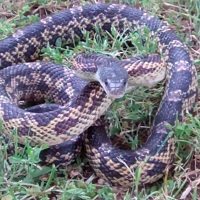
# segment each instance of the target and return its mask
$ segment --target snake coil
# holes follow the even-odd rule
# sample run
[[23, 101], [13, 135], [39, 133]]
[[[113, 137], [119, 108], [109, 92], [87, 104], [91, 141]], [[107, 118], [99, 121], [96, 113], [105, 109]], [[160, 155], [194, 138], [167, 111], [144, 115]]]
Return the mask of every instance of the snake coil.
[[[85, 138], [87, 154], [91, 164], [98, 175], [102, 176], [112, 184], [127, 187], [131, 186], [135, 179], [134, 172], [138, 167], [140, 170], [140, 184], [151, 183], [161, 178], [166, 171], [172, 167], [175, 151], [175, 144], [173, 136], [167, 126], [167, 124], [174, 125], [177, 118], [181, 121], [183, 121], [188, 111], [191, 111], [197, 101], [197, 75], [196, 70], [187, 48], [173, 31], [169, 28], [168, 24], [145, 12], [135, 8], [124, 5], [112, 4], [96, 4], [92, 5], [87, 5], [66, 10], [50, 16], [26, 27], [18, 31], [12, 35], [0, 41], [0, 93], [0, 117], [3, 123], [3, 130], [6, 135], [10, 135], [12, 129], [17, 128], [19, 136], [19, 140], [22, 144], [27, 138], [33, 145], [38, 144], [47, 144], [51, 147], [45, 152], [50, 154], [43, 157], [44, 161], [53, 163], [70, 161], [74, 159], [71, 153], [75, 146], [67, 143], [74, 142], [78, 145], [81, 134], [97, 120], [109, 106], [113, 101], [106, 97], [105, 93], [98, 83], [91, 83], [88, 85], [71, 71], [65, 68], [49, 63], [36, 63], [18, 64], [36, 60], [39, 56], [40, 50], [48, 44], [55, 45], [57, 38], [70, 42], [75, 38], [84, 39], [83, 30], [94, 31], [96, 24], [106, 31], [111, 31], [111, 27], [115, 26], [117, 30], [122, 31], [128, 27], [136, 31], [144, 26], [151, 30], [151, 35], [156, 37], [158, 44], [160, 50], [164, 56], [167, 67], [165, 92], [161, 102], [152, 127], [150, 137], [144, 146], [134, 151], [123, 151], [116, 149], [108, 144], [103, 134], [100, 133], [101, 127], [98, 130], [91, 128], [92, 133]], [[49, 111], [40, 113], [28, 112], [17, 107], [16, 103], [20, 98], [39, 100], [46, 98], [52, 100], [57, 104], [56, 108]], [[7, 67], [17, 63], [17, 66]]]

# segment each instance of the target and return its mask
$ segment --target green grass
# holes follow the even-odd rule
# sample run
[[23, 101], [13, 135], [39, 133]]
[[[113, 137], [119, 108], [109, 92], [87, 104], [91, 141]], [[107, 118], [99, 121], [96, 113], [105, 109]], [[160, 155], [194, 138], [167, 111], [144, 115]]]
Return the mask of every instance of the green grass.
[[[39, 166], [39, 157], [40, 147], [31, 147], [27, 142], [24, 149], [18, 146], [17, 139], [17, 132], [13, 130], [12, 137], [14, 140], [14, 149], [12, 153], [7, 153], [10, 142], [4, 143], [1, 137], [2, 145], [0, 151], [0, 199], [40, 199], [44, 200], [53, 198], [62, 199], [122, 199], [126, 200], [133, 199], [175, 199], [184, 198], [196, 200], [200, 198], [200, 137], [198, 133], [200, 132], [200, 117], [198, 111], [199, 106], [197, 105], [197, 113], [195, 117], [188, 115], [187, 121], [181, 124], [177, 122], [176, 127], [171, 127], [177, 142], [177, 153], [174, 166], [175, 168], [174, 173], [148, 187], [138, 188], [137, 184], [127, 191], [119, 188], [108, 187], [102, 179], [94, 179], [94, 175], [89, 173], [90, 169], [85, 159], [78, 159], [76, 164], [66, 167], [62, 167], [58, 169], [54, 166]], [[123, 139], [128, 146], [134, 149], [140, 146], [146, 138], [162, 96], [164, 88], [162, 82], [153, 88], [139, 88], [132, 94], [128, 94], [120, 100], [117, 100], [105, 114], [111, 123], [110, 128], [112, 137], [116, 138]], [[101, 37], [98, 36], [94, 37], [89, 32], [84, 32], [86, 40], [78, 42], [76, 46], [64, 47], [62, 42], [58, 40], [56, 48], [52, 48], [49, 46], [43, 50], [43, 59], [52, 61], [56, 63], [61, 63], [67, 66], [72, 62], [73, 55], [82, 52], [95, 52], [107, 54], [121, 58], [127, 58], [133, 55], [150, 53], [155, 52], [157, 46], [154, 41], [149, 38], [148, 30], [145, 30], [145, 38], [148, 42], [144, 47], [142, 44], [140, 34], [132, 33], [130, 37], [119, 37], [119, 34], [114, 28], [111, 34], [103, 33], [97, 28], [97, 33], [101, 33]], [[160, 0], [144, 0], [140, 1], [136, 0], [125, 0], [117, 2], [125, 3], [145, 9], [169, 22], [171, 26], [189, 47], [194, 58], [198, 72], [200, 65], [200, 5], [199, 0], [186, 1], [176, 0], [169, 0], [164, 3]], [[61, 1], [39, 0], [27, 1], [23, 4], [17, 3], [13, 0], [6, 4], [6, 0], [2, 2], [3, 8], [2, 17], [0, 20], [0, 38], [3, 38], [12, 33], [19, 27], [23, 27], [36, 21], [41, 17], [69, 6], [74, 2], [66, 1]], [[122, 49], [122, 44], [125, 45], [129, 42], [135, 45], [135, 49], [128, 46]], [[84, 4], [87, 1], [80, 1]]]

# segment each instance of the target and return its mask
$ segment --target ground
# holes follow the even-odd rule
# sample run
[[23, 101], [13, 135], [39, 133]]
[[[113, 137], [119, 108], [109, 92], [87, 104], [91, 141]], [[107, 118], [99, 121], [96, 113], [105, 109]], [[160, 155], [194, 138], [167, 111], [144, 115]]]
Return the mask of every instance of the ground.
[[[194, 115], [189, 115], [186, 121], [182, 124], [178, 124], [173, 129], [176, 138], [177, 146], [177, 153], [173, 172], [163, 179], [149, 186], [140, 188], [135, 185], [129, 190], [109, 186], [101, 179], [96, 177], [85, 158], [77, 159], [76, 163], [70, 166], [57, 169], [55, 166], [40, 166], [38, 158], [40, 147], [31, 147], [27, 144], [25, 149], [20, 151], [16, 140], [14, 145], [15, 149], [12, 153], [7, 152], [7, 145], [3, 143], [0, 153], [0, 196], [1, 200], [16, 199], [94, 199], [115, 199], [119, 200], [140, 199], [200, 199], [200, 138], [199, 134], [200, 128], [199, 104], [197, 104]], [[125, 3], [145, 10], [168, 22], [173, 30], [177, 32], [180, 37], [189, 48], [194, 60], [199, 76], [200, 60], [200, 4], [199, 0], [181, 1], [183, 0], [167, 0], [164, 2], [160, 0], [144, 0], [140, 1], [136, 0], [112, 0], [108, 1], [102, 0], [79, 1], [59, 0], [34, 0], [30, 1], [26, 0], [19, 1], [9, 0], [0, 1], [0, 38], [4, 38], [20, 27], [23, 27], [60, 10], [88, 3]], [[111, 123], [111, 130], [113, 141], [116, 144], [124, 142], [124, 148], [130, 147], [133, 149], [139, 146], [145, 141], [156, 111], [163, 93], [164, 83], [160, 83], [154, 88], [140, 88], [132, 94], [128, 94], [120, 101], [115, 102], [106, 114]], [[110, 46], [109, 39], [106, 48], [102, 43], [101, 39], [88, 38], [86, 41], [78, 44], [76, 48], [64, 50], [58, 45], [57, 50], [47, 47], [44, 51], [42, 59], [49, 59], [59, 63], [71, 62], [71, 56], [73, 53], [89, 51], [106, 52], [111, 49], [113, 57], [119, 52], [124, 57], [128, 57], [132, 52], [119, 49], [118, 44], [121, 44], [117, 38], [114, 38], [114, 45]], [[141, 38], [134, 36], [135, 43], [138, 44], [136, 53], [143, 53], [153, 49], [153, 43], [146, 38], [150, 47], [144, 47], [141, 43]]]

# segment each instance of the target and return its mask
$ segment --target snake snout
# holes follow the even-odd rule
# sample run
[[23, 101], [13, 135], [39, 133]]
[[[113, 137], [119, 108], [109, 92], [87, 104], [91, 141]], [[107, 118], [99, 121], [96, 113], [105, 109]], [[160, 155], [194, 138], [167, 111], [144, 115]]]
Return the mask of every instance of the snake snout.
[[116, 98], [120, 98], [123, 97], [126, 91], [127, 87], [127, 81], [123, 79], [115, 80], [108, 79], [105, 83], [105, 90], [107, 94], [107, 96], [112, 98], [112, 97]]
[[107, 94], [108, 97], [110, 98], [114, 98], [114, 99], [123, 97], [126, 92], [128, 83], [128, 80], [129, 76], [127, 71], [116, 63], [117, 62], [108, 62], [108, 64], [102, 65], [98, 67], [97, 76], [96, 76], [98, 81], [99, 81], [102, 86]]

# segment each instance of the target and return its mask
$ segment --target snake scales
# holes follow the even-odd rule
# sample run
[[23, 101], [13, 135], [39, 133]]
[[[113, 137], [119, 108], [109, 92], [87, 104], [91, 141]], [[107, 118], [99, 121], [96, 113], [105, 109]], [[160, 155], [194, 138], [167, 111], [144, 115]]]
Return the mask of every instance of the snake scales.
[[[42, 48], [46, 46], [48, 42], [53, 46], [58, 38], [70, 42], [73, 40], [72, 36], [82, 39], [83, 37], [82, 30], [95, 31], [95, 25], [99, 26], [106, 31], [110, 31], [113, 24], [119, 31], [124, 29], [130, 27], [136, 31], [140, 28], [145, 26], [149, 28], [152, 35], [156, 37], [158, 42], [159, 48], [164, 56], [167, 67], [165, 92], [161, 102], [152, 127], [150, 137], [144, 146], [134, 151], [124, 151], [116, 149], [110, 145], [104, 135], [102, 126], [98, 129], [90, 128], [90, 132], [85, 140], [87, 155], [91, 164], [98, 175], [102, 176], [112, 184], [127, 187], [131, 186], [135, 178], [134, 171], [139, 168], [140, 172], [139, 184], [144, 184], [153, 182], [161, 178], [168, 169], [172, 167], [175, 151], [175, 144], [174, 139], [167, 127], [167, 124], [174, 125], [177, 118], [183, 122], [187, 112], [192, 110], [197, 100], [197, 76], [194, 64], [186, 47], [174, 32], [172, 32], [166, 22], [164, 22], [155, 17], [135, 8], [123, 5], [107, 4], [98, 4], [94, 5], [88, 5], [70, 9], [57, 13], [27, 27], [0, 41], [0, 63], [1, 67], [0, 76], [0, 114], [3, 124], [3, 131], [5, 135], [10, 135], [12, 129], [17, 128], [19, 136], [19, 142], [23, 143], [27, 139], [32, 145], [39, 144], [47, 144], [51, 147], [44, 151], [41, 157], [45, 162], [56, 163], [69, 162], [74, 159], [73, 151], [78, 152], [80, 140], [82, 137], [81, 133], [87, 129], [99, 118], [112, 102], [112, 100], [106, 97], [105, 93], [102, 88], [98, 83], [87, 83], [79, 78], [71, 71], [65, 68], [49, 63], [37, 63], [17, 64], [37, 60]], [[47, 112], [28, 112], [17, 107], [17, 101], [22, 98], [39, 101], [45, 98], [53, 100], [56, 106]], [[7, 67], [14, 64], [19, 65], [12, 67]]]

